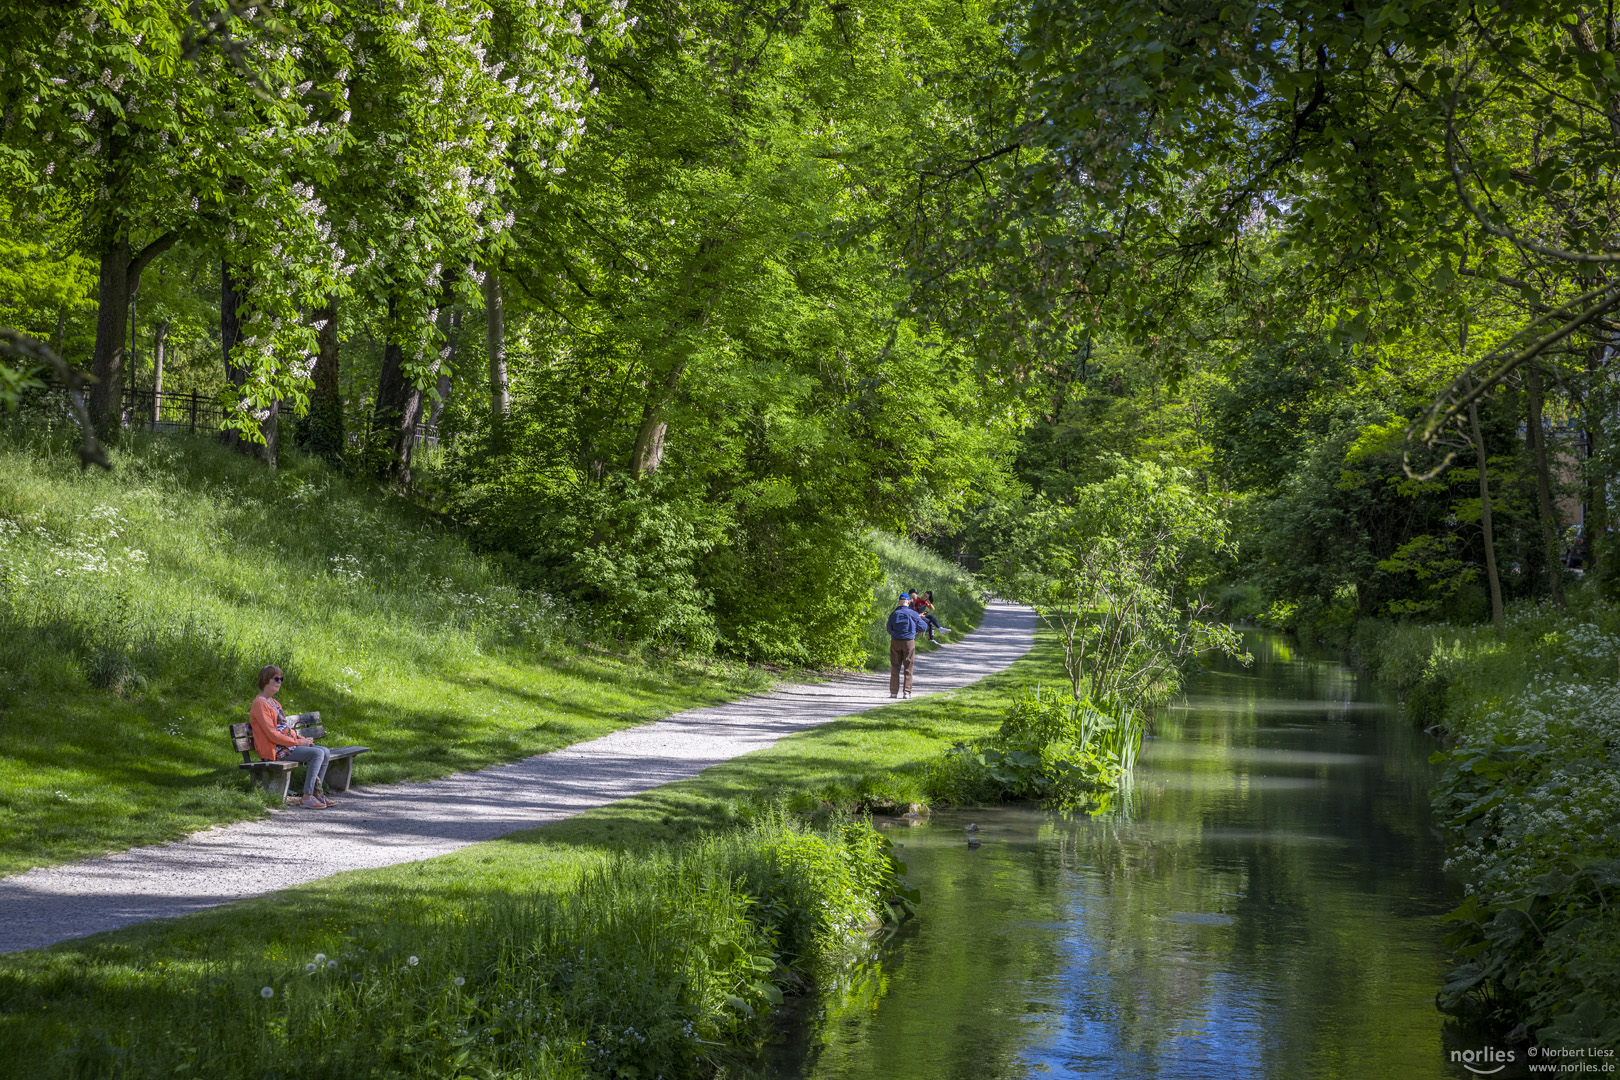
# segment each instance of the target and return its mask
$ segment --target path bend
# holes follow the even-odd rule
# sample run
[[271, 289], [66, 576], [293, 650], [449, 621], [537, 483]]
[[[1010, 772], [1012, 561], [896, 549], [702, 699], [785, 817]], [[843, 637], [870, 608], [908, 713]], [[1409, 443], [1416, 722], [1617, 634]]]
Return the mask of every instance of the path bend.
[[[178, 841], [0, 878], [0, 953], [31, 949], [156, 918], [174, 917], [353, 870], [377, 868], [439, 856], [465, 846], [557, 821], [698, 773], [714, 765], [771, 745], [792, 733], [888, 704], [887, 674], [864, 673], [825, 683], [789, 685], [732, 703], [689, 711], [509, 764], [431, 781], [354, 789], [331, 811], [300, 816], [297, 849], [287, 848], [285, 825], [277, 816], [215, 827]], [[979, 628], [955, 644], [916, 659], [917, 697], [960, 688], [1005, 669], [1032, 647], [1035, 616], [1029, 608], [992, 601]], [[277, 858], [265, 858], [262, 852], [280, 848]]]

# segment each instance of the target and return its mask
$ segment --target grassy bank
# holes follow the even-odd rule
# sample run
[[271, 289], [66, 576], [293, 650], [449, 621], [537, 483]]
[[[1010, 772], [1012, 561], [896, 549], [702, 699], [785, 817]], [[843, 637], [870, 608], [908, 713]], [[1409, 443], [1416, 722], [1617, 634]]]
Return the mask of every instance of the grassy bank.
[[611, 656], [585, 643], [549, 597], [515, 589], [496, 563], [472, 551], [462, 537], [406, 503], [295, 456], [276, 474], [205, 439], [136, 439], [116, 454], [114, 472], [80, 472], [75, 461], [25, 426], [8, 424], [0, 454], [0, 873], [172, 838], [200, 827], [263, 813], [265, 804], [236, 769], [224, 725], [244, 719], [261, 664], [277, 663], [289, 673], [283, 699], [293, 711], [321, 710], [336, 741], [373, 746], [358, 768], [362, 783], [424, 779], [532, 754], [767, 686], [765, 672], [730, 663]]
[[[872, 670], [886, 670], [889, 665], [889, 639], [884, 630], [884, 623], [902, 591], [933, 591], [936, 618], [952, 631], [941, 639], [946, 642], [960, 637], [977, 627], [984, 615], [983, 592], [974, 577], [955, 563], [909, 539], [875, 532], [872, 536], [883, 578], [874, 588], [873, 616], [867, 632], [867, 665]], [[920, 652], [932, 651], [938, 647], [919, 637], [917, 646]]]
[[[669, 851], [630, 857], [587, 855], [521, 870], [522, 856], [479, 855], [483, 889], [461, 890], [454, 905], [430, 903], [422, 891], [392, 883], [373, 896], [357, 881], [315, 912], [296, 902], [260, 904], [227, 942], [216, 939], [205, 953], [184, 945], [98, 966], [96, 983], [58, 974], [87, 992], [75, 1001], [1, 974], [6, 1046], [28, 1057], [0, 1063], [0, 1074], [22, 1076], [382, 1077], [529, 1076], [553, 1078], [711, 1075], [731, 1048], [751, 1042], [784, 986], [836, 968], [839, 955], [891, 914], [888, 900], [901, 890], [886, 838], [861, 822], [812, 831], [779, 818]], [[303, 942], [287, 941], [275, 928], [311, 917]]]
[[[691, 1076], [726, 1072], [730, 1051], [755, 1036], [748, 1015], [772, 1000], [761, 982], [790, 988], [841, 944], [887, 886], [872, 875], [884, 848], [839, 819], [852, 806], [915, 802], [945, 749], [993, 732], [1017, 687], [1061, 677], [1061, 658], [1045, 643], [1006, 672], [960, 691], [875, 710], [817, 728], [684, 781], [552, 825], [420, 863], [342, 875], [309, 886], [199, 914], [0, 959], [0, 1041], [13, 1051], [0, 1060], [0, 1076], [60, 1077], [285, 1076]], [[809, 826], [782, 821], [781, 806]]]
[[1401, 695], [1416, 723], [1443, 726], [1448, 738], [1443, 779], [1434, 796], [1436, 812], [1451, 841], [1450, 867], [1462, 877], [1469, 896], [1452, 918], [1459, 965], [1441, 996], [1445, 1007], [1507, 1031], [1520, 1025], [1546, 1046], [1609, 1047], [1620, 1045], [1620, 689], [1615, 684], [1620, 651], [1620, 609], [1578, 590], [1565, 610], [1547, 604], [1511, 606], [1500, 637], [1487, 625], [1470, 627], [1362, 624], [1353, 643], [1360, 658]]

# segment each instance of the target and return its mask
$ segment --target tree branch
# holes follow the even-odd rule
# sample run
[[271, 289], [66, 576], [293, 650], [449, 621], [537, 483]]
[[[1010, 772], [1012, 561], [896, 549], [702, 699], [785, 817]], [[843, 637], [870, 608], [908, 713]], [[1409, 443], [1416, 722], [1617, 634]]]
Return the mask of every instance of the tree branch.
[[140, 276], [151, 261], [174, 245], [180, 236], [178, 230], [170, 230], [152, 241], [133, 256], [128, 265], [127, 278], [130, 283], [130, 291], [132, 295], [138, 288]]
[[95, 380], [78, 369], [68, 364], [47, 345], [28, 335], [10, 328], [0, 327], [0, 355], [50, 368], [68, 392], [71, 411], [83, 435], [79, 453], [82, 469], [94, 464], [110, 471], [111, 464], [104, 447], [98, 442], [84, 401], [83, 390]]

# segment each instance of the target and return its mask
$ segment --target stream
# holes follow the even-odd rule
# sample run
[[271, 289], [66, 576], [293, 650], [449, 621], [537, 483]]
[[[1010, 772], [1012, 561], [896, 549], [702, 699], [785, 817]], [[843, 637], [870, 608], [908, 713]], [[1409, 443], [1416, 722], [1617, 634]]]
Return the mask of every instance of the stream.
[[[798, 1000], [772, 1053], [768, 1072], [785, 1080], [987, 1080], [1048, 1077], [1173, 1078], [1458, 1077], [1472, 1075], [1447, 1059], [1452, 1044], [1432, 1000], [1449, 967], [1440, 916], [1461, 900], [1440, 869], [1444, 854], [1428, 818], [1432, 741], [1408, 724], [1371, 682], [1337, 661], [1305, 655], [1280, 636], [1251, 634], [1252, 668], [1221, 663], [1194, 680], [1183, 703], [1160, 711], [1121, 809], [1099, 819], [1070, 819], [1021, 806], [937, 814], [925, 825], [887, 825], [923, 897], [920, 915], [836, 983]], [[968, 847], [967, 825], [977, 824], [978, 848]]]

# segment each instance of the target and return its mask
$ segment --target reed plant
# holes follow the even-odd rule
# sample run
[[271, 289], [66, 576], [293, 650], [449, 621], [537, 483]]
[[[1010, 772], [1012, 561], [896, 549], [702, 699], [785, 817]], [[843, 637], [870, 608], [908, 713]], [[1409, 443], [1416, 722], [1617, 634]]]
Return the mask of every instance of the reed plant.
[[1036, 685], [1017, 691], [996, 734], [984, 740], [957, 744], [937, 763], [928, 778], [932, 800], [945, 804], [989, 804], [1011, 800], [1036, 800], [1066, 811], [1099, 812], [1111, 806], [1114, 795], [1134, 767], [1145, 733], [1145, 720], [1139, 708], [1118, 699], [1094, 699]]

